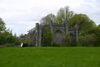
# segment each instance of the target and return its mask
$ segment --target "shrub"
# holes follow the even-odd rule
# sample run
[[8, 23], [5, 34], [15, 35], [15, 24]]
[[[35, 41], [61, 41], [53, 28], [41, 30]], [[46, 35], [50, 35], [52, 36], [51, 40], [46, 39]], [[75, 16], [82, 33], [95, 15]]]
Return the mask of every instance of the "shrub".
[[54, 43], [53, 46], [56, 47], [61, 47], [61, 45], [59, 44]]

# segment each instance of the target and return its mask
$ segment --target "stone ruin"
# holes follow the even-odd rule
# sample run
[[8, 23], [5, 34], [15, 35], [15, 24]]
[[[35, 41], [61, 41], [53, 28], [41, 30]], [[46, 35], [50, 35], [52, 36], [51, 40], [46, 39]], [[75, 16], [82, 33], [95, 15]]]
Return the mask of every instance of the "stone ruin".
[[69, 33], [70, 37], [70, 40], [72, 40], [72, 39], [77, 42], [78, 40], [78, 32], [80, 28], [78, 28], [78, 25], [83, 23], [83, 21], [78, 24], [75, 23], [77, 22], [75, 22], [68, 27], [68, 22], [66, 21], [65, 23], [61, 24], [53, 23], [51, 20], [50, 24], [42, 24], [36, 23], [36, 27], [32, 28], [34, 29], [29, 30], [29, 34], [28, 32], [29, 36], [29, 46], [41, 46], [42, 40], [43, 32], [45, 28], [45, 27], [49, 26], [53, 35], [53, 44], [56, 43], [57, 44], [61, 44], [62, 45], [64, 41], [64, 37], [63, 33], [67, 33], [65, 34]]

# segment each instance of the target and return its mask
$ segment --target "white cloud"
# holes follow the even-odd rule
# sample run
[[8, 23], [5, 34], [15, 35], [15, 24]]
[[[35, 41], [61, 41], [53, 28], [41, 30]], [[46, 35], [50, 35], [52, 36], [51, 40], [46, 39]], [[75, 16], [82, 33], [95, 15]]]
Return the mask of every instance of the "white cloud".
[[100, 24], [99, 21], [100, 21], [99, 16], [100, 18], [100, 7], [99, 9], [100, 4], [100, 0], [0, 0], [0, 17], [3, 18], [3, 19], [7, 25], [7, 27], [13, 29], [14, 34], [16, 32], [19, 36], [21, 33], [25, 33], [23, 34], [27, 33], [27, 31], [34, 27], [36, 22], [39, 22], [40, 19], [50, 13], [52, 13], [56, 15], [57, 11], [62, 7], [69, 6], [70, 8], [70, 10], [72, 10], [77, 13], [80, 13], [87, 14], [90, 18], [91, 19], [97, 23], [95, 24]]

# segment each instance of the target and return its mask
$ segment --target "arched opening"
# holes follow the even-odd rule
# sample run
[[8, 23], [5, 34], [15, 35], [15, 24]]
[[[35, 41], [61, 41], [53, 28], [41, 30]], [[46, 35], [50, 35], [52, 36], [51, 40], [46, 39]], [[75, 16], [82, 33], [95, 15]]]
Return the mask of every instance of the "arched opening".
[[63, 33], [61, 31], [57, 30], [54, 34], [54, 35], [53, 43], [56, 44], [60, 44], [58, 45], [63, 46], [64, 38]]

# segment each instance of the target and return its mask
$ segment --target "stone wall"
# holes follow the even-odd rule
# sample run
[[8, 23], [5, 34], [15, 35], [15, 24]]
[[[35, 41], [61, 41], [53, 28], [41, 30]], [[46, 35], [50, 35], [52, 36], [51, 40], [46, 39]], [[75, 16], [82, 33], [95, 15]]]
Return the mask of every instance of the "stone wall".
[[32, 40], [33, 39], [34, 39], [33, 42], [32, 42], [29, 44], [34, 44], [36, 46], [41, 46], [41, 44], [43, 32], [46, 26], [49, 26], [50, 27], [52, 32], [54, 36], [53, 39], [53, 43], [62, 44], [63, 44], [64, 40], [64, 38], [63, 33], [67, 33], [65, 34], [69, 33], [71, 38], [73, 38], [70, 40], [75, 39], [73, 40], [78, 41], [78, 25], [73, 26], [75, 27], [69, 28], [68, 27], [68, 22], [66, 21], [65, 23], [61, 24], [56, 24], [51, 21], [51, 23], [46, 25], [41, 25], [38, 23], [36, 23], [36, 26], [34, 30], [29, 32], [29, 34], [31, 34], [29, 38]]

